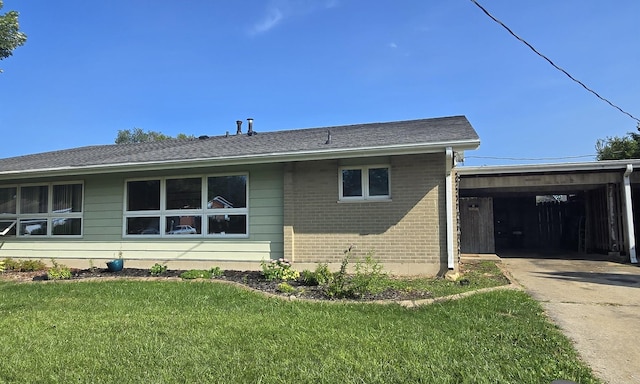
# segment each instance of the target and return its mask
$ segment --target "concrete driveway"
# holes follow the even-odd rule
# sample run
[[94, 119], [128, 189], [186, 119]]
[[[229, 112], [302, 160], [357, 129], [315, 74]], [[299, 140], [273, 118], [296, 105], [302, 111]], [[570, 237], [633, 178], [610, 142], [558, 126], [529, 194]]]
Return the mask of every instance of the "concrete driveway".
[[633, 264], [619, 264], [605, 261], [544, 259], [530, 258], [510, 258], [502, 256], [501, 261], [517, 282], [521, 284], [532, 296], [542, 304], [550, 317], [574, 343], [576, 348], [585, 361], [592, 367], [596, 375], [608, 383], [640, 383], [640, 338], [638, 334], [640, 327], [640, 267]]

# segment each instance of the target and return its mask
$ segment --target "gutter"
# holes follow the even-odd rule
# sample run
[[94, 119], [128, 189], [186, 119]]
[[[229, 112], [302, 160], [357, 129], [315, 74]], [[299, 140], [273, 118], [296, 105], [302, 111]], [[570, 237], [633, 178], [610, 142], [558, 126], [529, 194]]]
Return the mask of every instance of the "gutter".
[[633, 164], [627, 164], [623, 177], [623, 196], [625, 204], [624, 207], [625, 213], [628, 244], [628, 250], [631, 263], [637, 264], [638, 262], [636, 255], [635, 235], [635, 231], [633, 217], [633, 209], [631, 193], [630, 175], [633, 171]]
[[453, 206], [454, 202], [452, 180], [452, 171], [454, 164], [454, 155], [452, 147], [447, 147], [445, 151], [445, 165], [446, 179], [445, 183], [446, 225], [447, 249], [447, 257], [448, 269], [452, 271], [455, 267], [454, 258], [454, 234], [453, 219], [454, 221], [453, 212], [454, 214]]

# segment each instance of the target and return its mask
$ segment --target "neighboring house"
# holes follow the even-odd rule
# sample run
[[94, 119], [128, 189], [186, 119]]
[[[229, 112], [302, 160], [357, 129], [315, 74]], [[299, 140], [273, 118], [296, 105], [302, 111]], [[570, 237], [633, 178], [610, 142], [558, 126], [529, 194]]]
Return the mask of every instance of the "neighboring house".
[[4, 159], [0, 159], [0, 257], [62, 259], [69, 265], [114, 258], [118, 254], [141, 265], [157, 262], [216, 265], [248, 269], [258, 268], [260, 261], [284, 257], [301, 266], [319, 263], [339, 264], [349, 246], [364, 254], [371, 251], [386, 269], [398, 273], [439, 273], [456, 267], [458, 255], [456, 194], [454, 168], [456, 156], [465, 150], [478, 148], [479, 137], [464, 116], [442, 118], [256, 133], [249, 121], [249, 133], [147, 143], [92, 146]]

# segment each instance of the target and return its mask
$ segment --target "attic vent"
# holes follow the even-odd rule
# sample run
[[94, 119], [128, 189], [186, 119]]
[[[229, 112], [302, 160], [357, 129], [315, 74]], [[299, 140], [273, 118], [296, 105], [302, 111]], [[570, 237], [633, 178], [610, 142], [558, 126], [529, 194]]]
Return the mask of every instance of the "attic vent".
[[236, 135], [240, 135], [242, 133], [242, 129], [241, 128], [242, 122], [241, 120], [237, 120], [236, 122], [237, 126], [237, 130]]
[[247, 134], [248, 136], [252, 136], [258, 133], [253, 130], [253, 118], [247, 118], [248, 124], [248, 130]]
[[203, 140], [205, 140], [209, 138], [210, 137], [206, 135], [202, 135], [198, 137], [198, 139]]

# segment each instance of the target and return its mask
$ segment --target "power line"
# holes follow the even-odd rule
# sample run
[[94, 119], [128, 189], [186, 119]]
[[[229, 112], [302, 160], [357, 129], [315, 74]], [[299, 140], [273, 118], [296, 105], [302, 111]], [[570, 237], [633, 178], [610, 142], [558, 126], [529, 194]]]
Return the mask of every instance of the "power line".
[[555, 68], [563, 73], [573, 81], [580, 85], [589, 92], [619, 111], [640, 123], [640, 120], [630, 113], [617, 106], [607, 99], [603, 97], [580, 81], [575, 78], [565, 70], [557, 65], [549, 58], [538, 51], [533, 46], [513, 32], [509, 27], [495, 17], [475, 0], [470, 0], [489, 17], [504, 28], [514, 37], [523, 43], [539, 56], [545, 60]]

